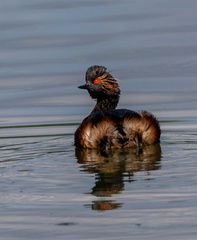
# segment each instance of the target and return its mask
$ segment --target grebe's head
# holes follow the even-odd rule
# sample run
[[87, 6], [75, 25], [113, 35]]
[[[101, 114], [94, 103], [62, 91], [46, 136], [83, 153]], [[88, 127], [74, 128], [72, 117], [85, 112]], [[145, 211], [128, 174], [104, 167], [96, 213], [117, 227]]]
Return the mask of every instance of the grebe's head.
[[118, 84], [118, 83], [114, 77], [108, 72], [107, 71], [106, 72], [107, 68], [100, 66], [94, 65], [96, 66], [92, 66], [86, 70], [86, 84], [78, 87], [82, 89], [87, 89], [91, 97], [96, 99], [105, 98], [116, 96], [120, 94], [120, 90]]

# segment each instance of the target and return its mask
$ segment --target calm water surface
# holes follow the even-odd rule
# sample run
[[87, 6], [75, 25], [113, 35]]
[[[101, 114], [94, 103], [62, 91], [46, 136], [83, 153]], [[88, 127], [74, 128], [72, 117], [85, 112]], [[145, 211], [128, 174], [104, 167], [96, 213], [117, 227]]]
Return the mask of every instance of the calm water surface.
[[[1, 240], [22, 239], [155, 239], [196, 239], [197, 233], [197, 119], [196, 103], [197, 99], [197, 17], [196, 13], [197, 2], [193, 0], [129, 1], [118, 1], [40, 0], [29, 1], [23, 0], [1, 1], [0, 6], [0, 169], [0, 232]], [[150, 146], [140, 150], [132, 149], [110, 151], [103, 153], [96, 150], [78, 150], [73, 145], [73, 134], [78, 125], [91, 110], [94, 104], [86, 92], [76, 87], [84, 82], [85, 69], [94, 64], [105, 65], [119, 81], [122, 92], [119, 107], [129, 108], [135, 110], [145, 109], [154, 113], [160, 121], [162, 130], [161, 144], [157, 146]]]

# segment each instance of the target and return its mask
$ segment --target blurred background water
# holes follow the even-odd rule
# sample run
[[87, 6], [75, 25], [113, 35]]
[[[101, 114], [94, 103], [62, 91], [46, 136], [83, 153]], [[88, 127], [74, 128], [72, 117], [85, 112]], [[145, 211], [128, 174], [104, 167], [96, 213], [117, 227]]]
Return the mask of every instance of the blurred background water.
[[[197, 179], [196, 175], [197, 141], [196, 79], [197, 71], [197, 2], [193, 0], [185, 1], [181, 0], [119, 1], [41, 0], [16, 0], [14, 1], [1, 1], [0, 6], [0, 175], [0, 234], [2, 240], [19, 239], [167, 239], [196, 239], [197, 231]], [[119, 79], [122, 94], [119, 106], [135, 110], [148, 110], [158, 117], [161, 124], [162, 134], [160, 146], [151, 146], [140, 152], [134, 149], [110, 151], [105, 155], [95, 150], [77, 150], [73, 145], [73, 133], [84, 117], [88, 115], [94, 104], [86, 92], [76, 87], [84, 82], [84, 75], [87, 68], [96, 64], [107, 66], [113, 76]]]

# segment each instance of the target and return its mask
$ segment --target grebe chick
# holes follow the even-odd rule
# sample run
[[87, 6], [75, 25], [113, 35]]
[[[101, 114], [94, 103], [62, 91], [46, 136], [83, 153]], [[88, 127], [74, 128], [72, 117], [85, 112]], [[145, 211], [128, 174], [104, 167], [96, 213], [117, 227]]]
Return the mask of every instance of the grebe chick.
[[87, 89], [91, 97], [97, 100], [96, 104], [90, 115], [86, 117], [78, 128], [75, 133], [75, 146], [85, 148], [115, 148], [138, 147], [145, 145], [155, 144], [159, 142], [160, 136], [160, 127], [157, 119], [150, 113], [145, 111], [137, 112], [125, 109], [115, 109], [119, 101], [120, 91], [118, 83], [114, 77], [109, 73], [105, 67], [95, 65], [87, 69], [86, 74], [86, 84], [78, 87], [81, 89]]

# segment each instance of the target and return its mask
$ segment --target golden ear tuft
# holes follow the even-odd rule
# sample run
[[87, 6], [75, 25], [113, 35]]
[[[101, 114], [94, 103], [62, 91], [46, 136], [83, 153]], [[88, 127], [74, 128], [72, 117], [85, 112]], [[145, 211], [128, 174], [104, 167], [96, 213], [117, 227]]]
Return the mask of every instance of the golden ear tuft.
[[104, 82], [115, 84], [114, 83], [118, 84], [117, 79], [112, 77], [107, 77], [109, 73], [110, 72], [106, 72], [106, 73], [96, 79], [103, 81]]
[[106, 73], [96, 79], [102, 80], [106, 79], [107, 75], [108, 77], [108, 72], [106, 72]]

